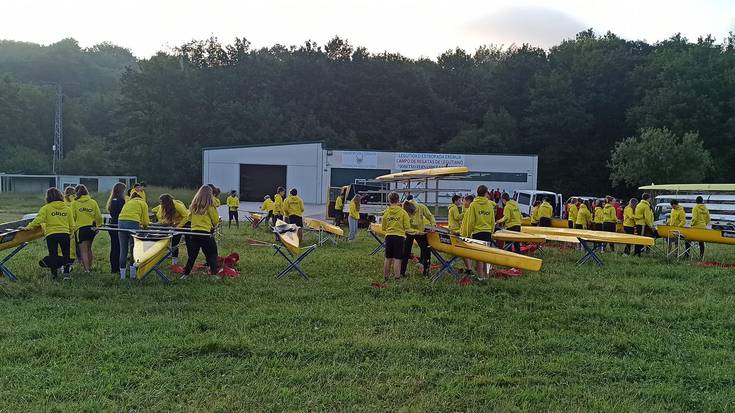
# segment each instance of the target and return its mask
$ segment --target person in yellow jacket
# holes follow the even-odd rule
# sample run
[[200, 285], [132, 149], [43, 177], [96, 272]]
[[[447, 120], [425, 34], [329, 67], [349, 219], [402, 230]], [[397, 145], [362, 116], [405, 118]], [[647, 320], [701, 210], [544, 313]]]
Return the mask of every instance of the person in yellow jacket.
[[414, 241], [420, 247], [419, 266], [420, 272], [426, 277], [430, 266], [430, 253], [425, 228], [424, 216], [415, 202], [407, 199], [403, 204], [403, 208], [407, 213], [410, 219], [410, 226], [407, 230], [403, 248], [403, 258], [401, 263], [400, 274], [403, 278], [406, 274], [408, 262], [411, 258]]
[[350, 202], [348, 214], [348, 221], [349, 231], [348, 240], [352, 241], [356, 238], [359, 225], [360, 215], [360, 208], [362, 197], [360, 194], [356, 194]]
[[404, 254], [404, 248], [407, 231], [411, 228], [409, 215], [399, 203], [400, 198], [397, 192], [391, 192], [388, 196], [389, 206], [384, 213], [382, 218], [381, 225], [382, 231], [386, 234], [384, 242], [385, 252], [383, 271], [384, 276], [387, 280], [392, 274], [394, 278], [398, 279], [401, 275], [401, 267]]
[[47, 190], [46, 197], [46, 205], [40, 208], [37, 215], [23, 230], [29, 230], [40, 227], [44, 230], [48, 251], [48, 256], [39, 261], [39, 265], [50, 269], [52, 275], [55, 279], [58, 274], [58, 269], [63, 267], [64, 280], [71, 280], [70, 269], [72, 261], [70, 257], [70, 238], [76, 226], [71, 209], [64, 201], [64, 196], [57, 188], [53, 187]]
[[[501, 197], [504, 202], [503, 217], [498, 222], [498, 224], [503, 224], [505, 228], [510, 231], [521, 232], [521, 216], [520, 209], [516, 200], [510, 198], [509, 193], [503, 193]], [[513, 251], [517, 253], [521, 252], [519, 242], [513, 242]]]
[[553, 208], [549, 201], [549, 198], [543, 198], [543, 202], [541, 204], [538, 208], [538, 218], [539, 226], [544, 227], [551, 227], [552, 223], [553, 212]]
[[[637, 229], [638, 235], [645, 236], [653, 236], [653, 212], [649, 200], [650, 196], [648, 193], [644, 193], [641, 198], [641, 200], [637, 205], [634, 212], [634, 219]], [[644, 248], [640, 245], [636, 245], [634, 251], [634, 255], [639, 256]]]
[[[670, 200], [671, 210], [667, 224], [672, 227], [686, 227], [686, 213], [683, 207], [680, 206], [678, 200]], [[689, 242], [685, 240], [685, 254], [688, 259], [689, 254], [688, 251], [690, 246]], [[674, 238], [669, 238], [669, 248], [672, 248], [672, 245], [676, 244], [677, 240]]]
[[[177, 228], [181, 228], [185, 226], [190, 222], [189, 217], [189, 210], [182, 201], [174, 199], [170, 194], [162, 194], [159, 198], [160, 204], [152, 209], [153, 212], [159, 225]], [[172, 237], [171, 246], [172, 244], [172, 265], [178, 266], [179, 246], [181, 241], [182, 235], [178, 234]]]
[[580, 204], [577, 214], [574, 229], [588, 229], [592, 227], [593, 221], [592, 213], [590, 211], [590, 200], [586, 200]]
[[[607, 232], [617, 233], [617, 211], [613, 203], [614, 198], [610, 196], [607, 196], [603, 208], [603, 225], [602, 230]], [[615, 244], [611, 243], [609, 244], [611, 252], [615, 252]]]
[[577, 199], [575, 198], [571, 198], [567, 208], [568, 228], [574, 228], [576, 221], [578, 209], [577, 203]]
[[[699, 196], [696, 199], [696, 205], [692, 209], [692, 214], [691, 227], [693, 228], [706, 229], [710, 224], [711, 220], [709, 211], [703, 201], [703, 197]], [[700, 241], [699, 243], [700, 255], [700, 260], [703, 259], [705, 248], [705, 243]]]
[[91, 269], [93, 260], [92, 244], [96, 234], [96, 227], [102, 226], [104, 222], [97, 202], [91, 198], [85, 185], [78, 185], [76, 188], [76, 195], [71, 207], [73, 217], [76, 224], [76, 242], [79, 249], [80, 257], [84, 271], [88, 273]]
[[[465, 234], [474, 239], [482, 241], [489, 244], [492, 240], [492, 234], [495, 229], [495, 210], [496, 206], [495, 202], [490, 200], [488, 194], [488, 188], [484, 185], [479, 185], [476, 191], [477, 195], [471, 202], [464, 214], [464, 218], [463, 222]], [[475, 262], [475, 269], [479, 278], [484, 279], [488, 277], [488, 267], [485, 263], [479, 262]]]
[[531, 208], [531, 213], [530, 217], [532, 226], [538, 226], [539, 220], [539, 207], [541, 204], [539, 200], [535, 201]]
[[273, 226], [275, 226], [276, 220], [284, 220], [283, 202], [285, 195], [285, 188], [281, 187], [278, 187], [273, 199], [274, 204], [273, 207]]
[[344, 203], [346, 196], [347, 187], [343, 187], [340, 192], [335, 201], [333, 213], [334, 219], [334, 224], [340, 227], [344, 219], [344, 213], [343, 211], [344, 207]]
[[594, 203], [593, 221], [594, 225], [593, 229], [597, 231], [602, 231], [603, 229], [604, 218], [603, 205], [603, 200], [595, 200]]
[[283, 202], [282, 209], [290, 224], [296, 224], [299, 228], [297, 233], [300, 241], [302, 238], [302, 233], [304, 208], [304, 201], [298, 196], [298, 192], [296, 188], [292, 188], [288, 197]]
[[422, 203], [418, 202], [412, 195], [407, 195], [406, 199], [414, 204], [417, 208], [417, 213], [422, 217], [422, 221], [424, 225], [436, 226], [436, 224], [434, 215], [430, 211], [428, 207]]
[[462, 197], [456, 194], [452, 196], [452, 202], [448, 209], [448, 228], [451, 232], [455, 234], [459, 234], [462, 220], [462, 213], [460, 210], [460, 206], [462, 202]]
[[[148, 206], [141, 196], [139, 192], [131, 192], [130, 198], [124, 205], [118, 218], [118, 233], [120, 248], [119, 267], [120, 265], [120, 280], [126, 279], [126, 268], [130, 254], [130, 249], [132, 246], [132, 234], [136, 231], [142, 228], [147, 228], [149, 224], [149, 219]], [[130, 261], [130, 279], [136, 279], [136, 269]]]
[[236, 227], [239, 228], [239, 216], [238, 211], [240, 204], [240, 200], [235, 190], [232, 190], [229, 194], [226, 200], [226, 204], [228, 208], [228, 228], [230, 228], [233, 221], [236, 223]]
[[201, 249], [204, 253], [207, 263], [210, 269], [210, 275], [217, 277], [218, 271], [217, 258], [218, 260], [218, 249], [213, 233], [220, 220], [219, 214], [215, 205], [213, 192], [211, 187], [204, 185], [198, 190], [191, 203], [189, 209], [189, 218], [191, 222], [191, 235], [186, 234], [186, 244], [188, 257], [183, 276], [187, 278], [190, 274]]
[[266, 222], [274, 222], [273, 217], [274, 219], [274, 203], [270, 196], [271, 195], [265, 195], [264, 200], [260, 207], [260, 210], [265, 212], [266, 214], [265, 218]]
[[[636, 229], [635, 227], [634, 212], [639, 200], [635, 198], [631, 198], [628, 203], [623, 212], [623, 229], [625, 233], [631, 235], [635, 234]], [[630, 255], [630, 244], [626, 244], [624, 251], [624, 255]]]

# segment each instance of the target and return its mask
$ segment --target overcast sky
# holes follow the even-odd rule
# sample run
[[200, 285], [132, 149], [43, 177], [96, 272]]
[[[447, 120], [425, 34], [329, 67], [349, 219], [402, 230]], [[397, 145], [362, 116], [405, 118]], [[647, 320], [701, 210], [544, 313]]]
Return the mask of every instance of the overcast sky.
[[237, 37], [245, 37], [258, 47], [279, 43], [287, 45], [300, 44], [309, 38], [322, 44], [335, 35], [348, 39], [354, 45], [366, 46], [371, 52], [399, 52], [410, 57], [426, 56], [434, 58], [444, 50], [458, 46], [471, 50], [482, 44], [506, 45], [527, 42], [538, 46], [549, 47], [589, 27], [603, 33], [610, 30], [625, 38], [658, 41], [680, 32], [691, 39], [711, 33], [719, 40], [735, 29], [735, 0], [614, 0], [547, 0], [543, 1], [523, 0], [436, 0], [204, 0], [122, 0], [116, 1], [94, 0], [56, 1], [46, 0], [2, 0], [0, 11], [0, 38], [48, 44], [72, 36], [84, 47], [107, 40], [128, 48], [138, 57], [149, 57], [157, 51], [177, 46], [189, 40], [216, 36], [226, 43]]

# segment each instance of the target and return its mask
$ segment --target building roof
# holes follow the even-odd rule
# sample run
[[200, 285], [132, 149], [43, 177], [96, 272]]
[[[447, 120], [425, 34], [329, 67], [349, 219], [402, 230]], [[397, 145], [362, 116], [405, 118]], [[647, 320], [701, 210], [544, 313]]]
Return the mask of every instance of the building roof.
[[[328, 148], [324, 147], [324, 141], [298, 141], [294, 142], [271, 143], [265, 144], [255, 144], [237, 145], [213, 147], [203, 147], [202, 152], [214, 150], [253, 148], [279, 146], [301, 145], [314, 144], [320, 144], [323, 150], [332, 151], [339, 151], [348, 152], [352, 151], [359, 152], [380, 152], [385, 153], [389, 152], [394, 153], [439, 153], [437, 152], [416, 151], [406, 150], [392, 150], [370, 149], [344, 149]], [[538, 157], [538, 154], [528, 154], [518, 153], [514, 154], [498, 153], [473, 153], [451, 152], [458, 155], [473, 155], [496, 156], [525, 156]]]

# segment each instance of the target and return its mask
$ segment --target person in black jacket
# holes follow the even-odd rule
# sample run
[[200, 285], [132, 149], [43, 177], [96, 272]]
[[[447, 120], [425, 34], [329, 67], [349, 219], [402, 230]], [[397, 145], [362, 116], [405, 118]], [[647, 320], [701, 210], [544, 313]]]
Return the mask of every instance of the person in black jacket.
[[[111, 217], [108, 224], [117, 226], [120, 213], [126, 201], [125, 193], [127, 188], [125, 184], [119, 182], [114, 185], [107, 202], [107, 209]], [[116, 274], [118, 273], [120, 265], [119, 266], [120, 246], [118, 234], [119, 233], [111, 231], [109, 233], [111, 241], [110, 255], [109, 257], [111, 269], [111, 273]]]

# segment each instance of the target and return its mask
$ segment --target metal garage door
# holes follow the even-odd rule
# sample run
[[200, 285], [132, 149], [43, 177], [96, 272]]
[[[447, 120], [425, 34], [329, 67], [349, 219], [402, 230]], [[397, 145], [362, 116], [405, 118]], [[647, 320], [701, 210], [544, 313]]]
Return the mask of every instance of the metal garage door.
[[278, 186], [286, 187], [287, 167], [284, 165], [262, 165], [240, 164], [240, 199], [243, 201], [262, 201], [265, 194], [273, 197]]
[[330, 186], [335, 187], [347, 185], [355, 183], [355, 179], [372, 179], [378, 176], [389, 174], [392, 173], [387, 169], [366, 169], [344, 168], [331, 168]]

